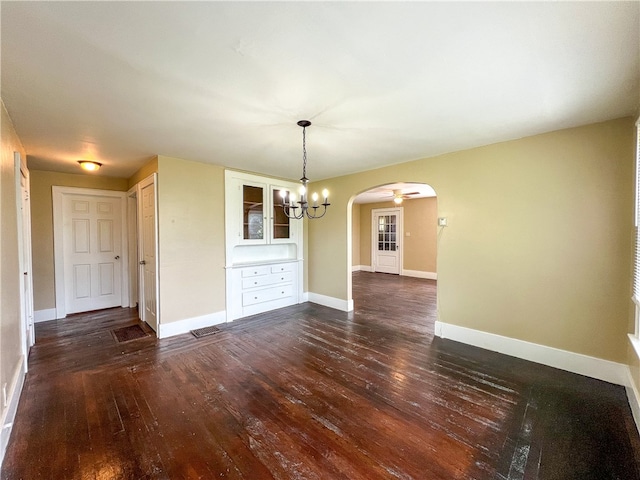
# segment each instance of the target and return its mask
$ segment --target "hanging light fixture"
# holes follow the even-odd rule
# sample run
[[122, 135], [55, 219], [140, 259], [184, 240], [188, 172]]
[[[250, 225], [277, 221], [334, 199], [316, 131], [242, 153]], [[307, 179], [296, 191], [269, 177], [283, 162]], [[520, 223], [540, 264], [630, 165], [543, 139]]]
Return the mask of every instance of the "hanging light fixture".
[[308, 179], [306, 175], [307, 154], [306, 153], [306, 128], [310, 126], [311, 122], [307, 120], [301, 120], [296, 123], [303, 128], [303, 175], [300, 181], [302, 185], [299, 190], [300, 198], [297, 202], [295, 195], [284, 190], [280, 190], [280, 194], [283, 200], [283, 208], [285, 215], [289, 218], [303, 219], [305, 216], [310, 219], [320, 218], [325, 215], [327, 208], [330, 204], [328, 201], [329, 190], [324, 189], [322, 193], [324, 201], [320, 204], [323, 208], [322, 212], [318, 214], [318, 208], [321, 208], [318, 204], [318, 194], [314, 192], [312, 195], [312, 205], [308, 201]]
[[102, 165], [101, 163], [93, 161], [85, 160], [80, 160], [78, 162], [81, 168], [87, 171], [97, 171]]

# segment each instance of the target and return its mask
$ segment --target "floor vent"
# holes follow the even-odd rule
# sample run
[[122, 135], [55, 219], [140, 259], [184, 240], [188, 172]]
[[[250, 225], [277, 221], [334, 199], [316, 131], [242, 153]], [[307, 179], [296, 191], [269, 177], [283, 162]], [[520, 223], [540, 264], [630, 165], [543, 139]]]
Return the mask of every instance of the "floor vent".
[[117, 342], [121, 343], [130, 341], [145, 337], [149, 335], [148, 333], [144, 331], [140, 325], [131, 325], [133, 326], [124, 327], [112, 330], [112, 333]]
[[220, 332], [221, 330], [218, 328], [214, 326], [210, 326], [208, 327], [201, 328], [199, 329], [191, 330], [191, 333], [197, 338], [215, 334]]

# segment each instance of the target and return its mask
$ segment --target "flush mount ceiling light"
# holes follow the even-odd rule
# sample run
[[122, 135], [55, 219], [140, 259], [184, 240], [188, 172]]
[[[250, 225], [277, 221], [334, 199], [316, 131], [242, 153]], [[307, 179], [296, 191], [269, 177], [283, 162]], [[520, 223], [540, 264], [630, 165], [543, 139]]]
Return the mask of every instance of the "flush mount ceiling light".
[[300, 196], [300, 200], [296, 202], [295, 195], [284, 190], [280, 190], [280, 194], [283, 200], [283, 208], [285, 215], [289, 218], [301, 219], [305, 216], [310, 219], [320, 218], [325, 215], [327, 208], [330, 204], [328, 201], [328, 192], [325, 188], [322, 192], [323, 198], [323, 203], [321, 204], [324, 208], [320, 214], [318, 214], [318, 194], [314, 192], [312, 195], [312, 206], [308, 202], [307, 186], [309, 181], [306, 175], [307, 154], [306, 153], [306, 128], [311, 126], [311, 122], [307, 120], [301, 120], [296, 123], [303, 128], [303, 175], [300, 181], [302, 185], [299, 190]]
[[79, 165], [80, 163], [81, 168], [87, 171], [97, 171], [102, 165], [102, 164], [98, 162], [85, 160], [78, 161]]

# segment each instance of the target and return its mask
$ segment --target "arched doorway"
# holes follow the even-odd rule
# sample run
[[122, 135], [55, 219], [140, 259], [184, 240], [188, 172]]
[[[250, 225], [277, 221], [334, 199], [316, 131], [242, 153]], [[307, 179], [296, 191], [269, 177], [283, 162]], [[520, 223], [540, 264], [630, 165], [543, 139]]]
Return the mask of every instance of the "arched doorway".
[[[438, 229], [437, 196], [435, 191], [431, 186], [422, 183], [402, 182], [373, 187], [354, 196], [349, 203], [350, 219], [350, 234], [351, 282], [349, 282], [349, 299], [354, 302], [354, 281], [357, 287], [356, 291], [362, 292], [362, 282], [375, 279], [369, 273], [390, 274], [400, 277], [412, 277], [437, 281], [437, 247]], [[408, 279], [397, 278], [382, 280], [392, 285], [397, 285], [399, 290], [411, 283]], [[432, 289], [435, 297], [435, 281]], [[380, 281], [383, 277], [378, 277], [375, 281]], [[358, 272], [369, 272], [364, 275]]]

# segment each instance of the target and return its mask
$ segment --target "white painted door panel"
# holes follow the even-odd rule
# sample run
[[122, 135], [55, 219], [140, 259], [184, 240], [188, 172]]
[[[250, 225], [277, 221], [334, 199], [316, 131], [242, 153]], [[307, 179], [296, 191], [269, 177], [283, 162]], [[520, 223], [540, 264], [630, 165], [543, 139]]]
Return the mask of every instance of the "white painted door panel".
[[63, 230], [65, 303], [66, 313], [74, 313], [113, 307], [121, 305], [122, 231], [122, 199], [113, 197], [93, 195], [76, 195], [68, 194], [63, 196]]
[[142, 248], [141, 255], [141, 275], [142, 285], [140, 289], [142, 300], [142, 320], [146, 322], [152, 328], [157, 332], [157, 311], [156, 278], [156, 216], [155, 193], [155, 183], [144, 186], [141, 190], [141, 215], [142, 223], [140, 244]]

